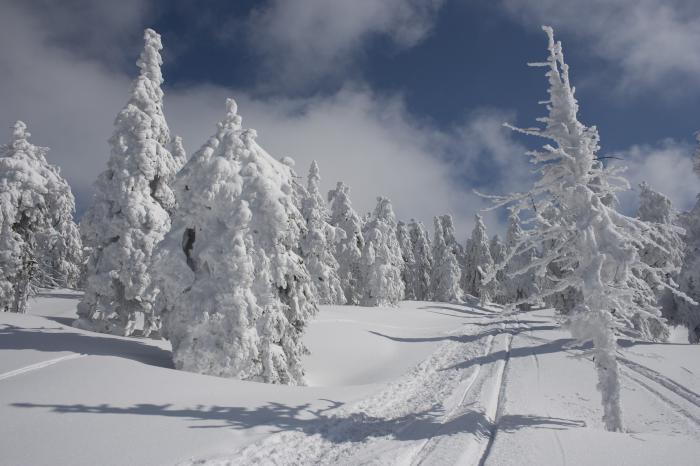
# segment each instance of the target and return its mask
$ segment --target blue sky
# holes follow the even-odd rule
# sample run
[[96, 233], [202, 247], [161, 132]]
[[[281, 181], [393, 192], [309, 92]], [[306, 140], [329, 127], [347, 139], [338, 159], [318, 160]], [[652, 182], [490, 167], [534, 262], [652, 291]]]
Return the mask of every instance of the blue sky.
[[[261, 144], [276, 156], [293, 156], [302, 175], [313, 158], [318, 160], [326, 189], [342, 178], [351, 186], [357, 209], [369, 211], [377, 194], [392, 197], [398, 216], [430, 222], [433, 215], [448, 211], [455, 215], [460, 236], [468, 235], [473, 213], [486, 205], [471, 192], [473, 188], [494, 193], [525, 188], [531, 180], [524, 151], [541, 142], [513, 135], [500, 125], [503, 121], [531, 127], [545, 109], [536, 103], [547, 95], [543, 70], [525, 66], [547, 56], [541, 23], [554, 26], [572, 71], [584, 123], [598, 125], [604, 154], [624, 158], [633, 184], [645, 179], [655, 188], [668, 194], [681, 210], [691, 207], [700, 184], [690, 170], [700, 97], [700, 5], [690, 0], [540, 1], [510, 0], [292, 0], [195, 2], [124, 0], [120, 2], [74, 0], [67, 2], [7, 0], [0, 7], [0, 124], [9, 127], [16, 118], [27, 121], [35, 142], [52, 148], [50, 159], [61, 166], [76, 192], [80, 212], [89, 204], [92, 182], [107, 161], [112, 120], [126, 100], [144, 27], [152, 27], [163, 35], [166, 115], [174, 133], [182, 134], [188, 151], [197, 150], [223, 113], [223, 98], [236, 97], [245, 123], [259, 130]], [[633, 211], [635, 194], [622, 195], [623, 209]], [[502, 216], [490, 214], [486, 220], [493, 230], [501, 227]]]

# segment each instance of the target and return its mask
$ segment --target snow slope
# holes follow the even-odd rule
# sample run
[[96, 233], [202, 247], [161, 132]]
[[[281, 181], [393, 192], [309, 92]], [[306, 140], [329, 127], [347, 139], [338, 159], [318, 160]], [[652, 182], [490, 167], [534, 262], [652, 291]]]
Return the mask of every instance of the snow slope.
[[628, 433], [610, 433], [603, 430], [594, 367], [582, 348], [573, 347], [567, 332], [560, 329], [551, 311], [538, 310], [518, 315], [502, 315], [499, 309], [406, 301], [396, 309], [324, 306], [304, 339], [312, 354], [305, 359], [309, 387], [288, 387], [236, 381], [175, 371], [171, 368], [168, 343], [95, 334], [69, 327], [79, 296], [74, 292], [58, 290], [45, 293], [31, 304], [31, 315], [0, 314], [0, 465], [293, 464], [458, 464], [617, 465], [696, 464], [700, 454], [700, 347], [675, 344], [663, 345], [624, 341], [620, 352], [624, 366], [623, 407]]

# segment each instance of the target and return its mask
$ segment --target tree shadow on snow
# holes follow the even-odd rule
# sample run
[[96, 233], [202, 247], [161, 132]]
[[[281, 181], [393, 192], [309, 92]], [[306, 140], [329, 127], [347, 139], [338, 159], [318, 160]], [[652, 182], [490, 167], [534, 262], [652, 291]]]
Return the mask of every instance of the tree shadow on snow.
[[508, 334], [515, 335], [524, 331], [551, 330], [560, 328], [558, 326], [550, 325], [542, 325], [538, 326], [534, 326], [518, 328], [494, 328], [475, 334], [449, 335], [441, 335], [429, 337], [400, 337], [392, 336], [379, 332], [370, 330], [369, 333], [397, 342], [412, 343], [447, 341], [453, 341], [461, 343], [468, 343], [476, 341], [489, 336], [494, 336], [500, 334]]
[[455, 305], [430, 305], [417, 308], [423, 310], [444, 310], [477, 316], [478, 317], [489, 317], [497, 315], [495, 312], [481, 308], [478, 308], [474, 306], [468, 306], [470, 307]]
[[100, 336], [74, 332], [62, 332], [50, 331], [59, 329], [33, 328], [24, 328], [6, 324], [0, 326], [0, 350], [6, 349], [15, 350], [32, 350], [48, 352], [71, 352], [89, 355], [108, 356], [120, 357], [159, 367], [174, 368], [170, 352], [155, 346], [149, 345], [135, 339], [124, 339], [112, 336]]
[[186, 409], [176, 408], [169, 404], [139, 404], [129, 407], [116, 407], [105, 404], [91, 406], [80, 404], [69, 405], [51, 404], [13, 403], [13, 407], [49, 409], [59, 414], [113, 414], [173, 417], [196, 423], [189, 428], [230, 428], [241, 430], [264, 426], [274, 428], [273, 433], [285, 431], [299, 431], [309, 435], [319, 435], [332, 443], [360, 442], [370, 438], [386, 437], [403, 441], [427, 439], [436, 436], [448, 436], [460, 433], [470, 432], [481, 437], [489, 437], [497, 428], [509, 431], [530, 428], [564, 429], [585, 426], [584, 421], [524, 415], [504, 415], [495, 426], [481, 411], [469, 411], [446, 422], [441, 422], [443, 413], [442, 408], [436, 406], [429, 410], [395, 418], [385, 418], [363, 413], [331, 413], [334, 409], [339, 408], [343, 403], [324, 399], [328, 404], [327, 408], [312, 410], [309, 403], [293, 406], [274, 402], [255, 408], [214, 406], [206, 407], [202, 405]]

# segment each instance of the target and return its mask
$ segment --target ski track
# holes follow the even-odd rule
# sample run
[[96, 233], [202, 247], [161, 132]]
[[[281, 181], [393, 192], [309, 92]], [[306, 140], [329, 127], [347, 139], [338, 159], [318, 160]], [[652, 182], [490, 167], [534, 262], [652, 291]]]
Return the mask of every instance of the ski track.
[[8, 379], [13, 377], [45, 368], [61, 362], [79, 358], [86, 356], [87, 355], [78, 353], [76, 354], [72, 354], [44, 361], [31, 365], [27, 366], [11, 371], [0, 374], [0, 380]]
[[[420, 448], [411, 461], [411, 466], [417, 466], [423, 463], [428, 456], [436, 449], [440, 442], [438, 436], [445, 424], [448, 420], [454, 418], [459, 408], [464, 405], [469, 393], [480, 374], [483, 364], [479, 364], [476, 370], [473, 371], [460, 398], [460, 401], [452, 407], [447, 415], [442, 419], [441, 424], [436, 430], [432, 436], [425, 440]], [[484, 355], [491, 354], [493, 347], [494, 336], [489, 336], [488, 348]]]
[[[496, 432], [499, 407], [503, 406], [505, 371], [513, 336], [499, 319], [502, 315], [494, 313], [483, 320], [493, 323], [485, 328], [464, 324], [461, 334], [448, 339], [427, 359], [401, 378], [388, 384], [377, 394], [345, 406], [325, 411], [313, 428], [275, 433], [225, 456], [185, 460], [181, 465], [291, 464], [416, 464], [441, 464], [444, 453], [460, 456], [460, 464], [465, 461], [476, 466], [482, 460], [489, 438]], [[476, 357], [482, 362], [466, 368], [451, 368]], [[501, 352], [506, 356], [491, 360], [488, 355]], [[467, 451], [451, 448], [455, 443], [459, 446], [467, 445]], [[482, 334], [481, 338], [469, 339], [475, 334]], [[485, 392], [487, 400], [481, 403]]]

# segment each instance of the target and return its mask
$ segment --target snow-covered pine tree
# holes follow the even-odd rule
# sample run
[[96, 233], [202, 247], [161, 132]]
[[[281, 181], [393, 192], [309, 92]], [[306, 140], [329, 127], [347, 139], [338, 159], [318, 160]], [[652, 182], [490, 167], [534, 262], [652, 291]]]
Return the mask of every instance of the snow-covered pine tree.
[[35, 285], [73, 286], [76, 278], [80, 261], [81, 242], [73, 220], [74, 199], [68, 184], [61, 176], [58, 169], [48, 164], [46, 158], [47, 148], [35, 146], [28, 141], [30, 134], [22, 121], [18, 121], [13, 126], [12, 141], [0, 148], [0, 310], [15, 312], [25, 312], [27, 299]]
[[416, 274], [418, 273], [417, 266], [413, 251], [413, 246], [410, 235], [409, 228], [404, 222], [400, 221], [397, 223], [396, 236], [401, 252], [403, 262], [401, 274], [405, 289], [404, 296], [405, 300], [418, 300], [415, 287], [417, 280]]
[[[678, 278], [679, 288], [696, 302], [700, 303], [700, 194], [692, 210], [683, 214], [679, 220], [680, 225], [686, 230], [683, 238], [685, 242], [685, 246], [681, 270]], [[689, 339], [690, 343], [700, 343], [700, 304], [692, 304], [683, 299], [676, 298], [674, 307], [668, 317], [671, 322], [688, 327]], [[694, 170], [696, 176], [700, 177], [700, 132], [696, 133], [697, 145], [693, 160]]]
[[160, 304], [164, 334], [173, 344], [173, 358], [177, 368], [188, 371], [271, 383], [303, 384], [301, 357], [306, 350], [301, 340], [305, 326], [316, 310], [308, 273], [300, 256], [295, 252], [305, 229], [304, 219], [296, 206], [293, 173], [290, 167], [274, 159], [255, 142], [255, 130], [242, 129], [235, 102], [228, 98], [226, 118], [218, 124], [217, 133], [185, 164], [174, 185], [178, 200], [171, 230], [158, 248], [155, 257], [156, 282], [161, 290]]
[[558, 281], [545, 282], [543, 290], [527, 299], [532, 302], [571, 287], [580, 291], [582, 300], [569, 315], [567, 324], [573, 336], [582, 342], [592, 340], [594, 361], [598, 375], [598, 388], [602, 396], [603, 420], [607, 430], [622, 431], [619, 369], [617, 364], [615, 327], [621, 326], [632, 327], [631, 319], [638, 311], [659, 316], [659, 309], [649, 306], [643, 308], [633, 299], [635, 291], [648, 287], [645, 281], [637, 278], [639, 273], [654, 273], [664, 280], [664, 272], [641, 261], [636, 249], [641, 245], [655, 243], [646, 222], [625, 216], [615, 210], [614, 193], [629, 186], [616, 170], [606, 168], [597, 159], [599, 137], [596, 127], [587, 127], [577, 120], [578, 104], [569, 81], [568, 67], [564, 61], [561, 43], [555, 42], [552, 28], [543, 27], [549, 38], [549, 56], [547, 62], [530, 65], [546, 67], [549, 84], [548, 116], [539, 120], [546, 124], [544, 128], [516, 129], [525, 134], [538, 136], [551, 141], [543, 150], [530, 152], [531, 162], [537, 166], [540, 177], [529, 192], [493, 198], [496, 207], [511, 204], [514, 213], [530, 210], [533, 217], [533, 228], [526, 230], [518, 246], [509, 252], [509, 257], [535, 249], [546, 241], [550, 243], [541, 256], [521, 272], [533, 270], [540, 276], [544, 276], [550, 263], [560, 263], [564, 272]]
[[311, 278], [311, 285], [319, 304], [342, 304], [346, 302], [338, 273], [339, 266], [334, 254], [336, 235], [343, 235], [344, 231], [331, 226], [329, 222], [330, 216], [327, 205], [320, 192], [320, 171], [317, 163], [314, 159], [310, 167], [307, 182], [307, 188], [302, 201], [302, 213], [306, 222], [306, 232], [301, 244], [301, 251]]
[[432, 248], [428, 234], [423, 224], [412, 219], [409, 225], [409, 231], [415, 265], [415, 271], [411, 276], [413, 283], [409, 286], [412, 288], [415, 299], [428, 301], [432, 299], [431, 286], [431, 278], [433, 267]]
[[152, 313], [157, 291], [151, 284], [150, 262], [153, 249], [170, 228], [169, 212], [174, 208], [175, 199], [169, 183], [180, 168], [179, 161], [175, 160], [166, 147], [170, 145], [170, 134], [163, 112], [162, 74], [160, 68], [162, 60], [159, 52], [162, 48], [160, 37], [154, 30], [146, 29], [144, 34], [145, 46], [137, 62], [141, 73], [132, 85], [128, 103], [119, 113], [115, 121], [115, 130], [110, 140], [111, 154], [107, 168], [99, 177], [95, 185], [96, 191], [92, 204], [81, 221], [82, 233], [92, 251], [88, 264], [84, 298], [79, 305], [76, 326], [101, 332], [128, 335], [134, 333], [137, 313], [144, 313], [144, 336], [159, 326]]
[[489, 239], [481, 215], [475, 214], [475, 225], [465, 251], [465, 279], [464, 284], [466, 293], [479, 298], [483, 303], [493, 298], [494, 290], [495, 287], [493, 282], [486, 283], [482, 280], [493, 268], [494, 264], [489, 247]]
[[442, 214], [441, 222], [444, 240], [448, 248], [452, 251], [456, 258], [460, 269], [460, 285], [462, 289], [464, 289], [465, 277], [466, 255], [464, 246], [457, 241], [455, 231], [453, 217], [449, 214]]
[[449, 247], [445, 240], [445, 221], [449, 216], [444, 215], [434, 217], [434, 233], [432, 247], [432, 256], [433, 258], [431, 280], [431, 293], [432, 299], [441, 302], [461, 302], [463, 294], [460, 284], [461, 278], [461, 271], [458, 264], [458, 260], [453, 249]]
[[504, 281], [505, 299], [506, 303], [517, 302], [522, 302], [524, 307], [528, 305], [525, 301], [531, 296], [535, 296], [539, 293], [539, 289], [538, 285], [539, 281], [533, 270], [527, 270], [536, 258], [536, 251], [534, 248], [518, 252], [524, 239], [524, 236], [517, 213], [513, 212], [509, 215], [509, 223], [506, 236], [506, 254], [502, 261], [496, 263], [498, 268], [503, 268], [505, 273]]
[[[637, 213], [637, 217], [650, 225], [650, 234], [654, 239], [656, 243], [642, 245], [638, 252], [642, 261], [650, 266], [664, 271], [666, 282], [676, 281], [682, 265], [684, 244], [682, 237], [684, 231], [676, 225], [677, 221], [677, 213], [673, 208], [670, 200], [664, 195], [653, 190], [647, 183], [643, 182], [640, 186], [640, 203]], [[642, 273], [641, 278], [648, 284], [650, 289], [643, 288], [636, 293], [635, 299], [646, 303], [642, 307], [659, 305], [662, 309], [662, 314], [672, 318], [675, 310], [675, 303], [673, 294], [660, 283], [657, 274], [651, 273]], [[647, 314], [637, 314], [633, 320], [635, 327], [645, 339], [664, 341], [668, 338], [668, 329], [658, 317]]]
[[[492, 283], [493, 297], [494, 302], [501, 304], [506, 304], [505, 278], [505, 274], [504, 270], [498, 270], [496, 273], [495, 279]], [[504, 244], [496, 233], [491, 239], [489, 245], [489, 249], [493, 263], [494, 264], [499, 264], [504, 261], [506, 253], [506, 249]]]
[[338, 274], [347, 304], [360, 304], [362, 296], [362, 253], [365, 243], [362, 231], [363, 222], [353, 207], [349, 196], [350, 188], [342, 182], [338, 182], [336, 188], [328, 193], [331, 214], [330, 223], [338, 230], [342, 230], [344, 235], [340, 233], [335, 244], [335, 257], [338, 263]]
[[363, 280], [361, 304], [365, 306], [383, 306], [396, 305], [404, 296], [404, 285], [401, 274], [403, 260], [396, 235], [397, 224], [391, 203], [387, 198], [377, 197], [377, 205], [371, 218], [364, 226], [363, 235], [365, 242], [362, 257], [362, 276]]

